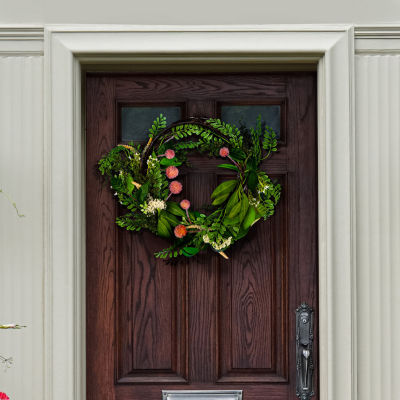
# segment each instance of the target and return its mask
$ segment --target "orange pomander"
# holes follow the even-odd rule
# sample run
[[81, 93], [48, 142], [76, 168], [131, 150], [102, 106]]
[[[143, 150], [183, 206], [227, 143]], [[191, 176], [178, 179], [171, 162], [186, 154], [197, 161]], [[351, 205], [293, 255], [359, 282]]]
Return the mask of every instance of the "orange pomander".
[[226, 147], [222, 147], [219, 151], [220, 156], [224, 158], [228, 156], [229, 156], [230, 153], [228, 148]]
[[175, 151], [171, 149], [167, 149], [165, 152], [164, 156], [168, 159], [173, 159], [175, 156]]
[[172, 181], [169, 186], [169, 189], [172, 194], [179, 194], [182, 190], [182, 184], [178, 181]]
[[189, 200], [185, 199], [180, 202], [180, 205], [183, 210], [187, 210], [189, 209], [191, 204]]
[[167, 167], [165, 172], [168, 179], [173, 179], [177, 177], [179, 175], [179, 171], [177, 167], [175, 166], [171, 166]]
[[177, 225], [174, 229], [174, 235], [178, 238], [182, 238], [186, 236], [187, 232], [187, 230], [185, 226], [183, 225]]

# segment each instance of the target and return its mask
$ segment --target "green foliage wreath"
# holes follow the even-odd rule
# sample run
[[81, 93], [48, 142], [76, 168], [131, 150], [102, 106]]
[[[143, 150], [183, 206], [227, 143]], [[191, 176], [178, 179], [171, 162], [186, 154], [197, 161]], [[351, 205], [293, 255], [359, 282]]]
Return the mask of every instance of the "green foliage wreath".
[[[172, 240], [171, 246], [155, 254], [156, 257], [165, 258], [182, 256], [190, 257], [209, 247], [226, 258], [225, 250], [235, 242], [246, 236], [251, 226], [261, 218], [266, 219], [272, 215], [281, 193], [281, 186], [273, 182], [259, 167], [261, 162], [277, 150], [277, 141], [275, 132], [270, 127], [262, 128], [261, 117], [257, 119], [256, 129], [251, 128], [240, 131], [237, 127], [225, 123], [217, 119], [193, 119], [188, 122], [180, 122], [167, 127], [166, 118], [161, 114], [153, 123], [149, 131], [149, 140], [145, 147], [133, 143], [118, 145], [99, 161], [99, 171], [109, 178], [110, 186], [119, 202], [129, 210], [126, 214], [117, 218], [116, 223], [121, 227], [131, 231], [147, 229], [161, 237]], [[180, 173], [178, 167], [187, 162], [187, 153], [195, 151], [213, 157], [227, 158], [228, 163], [219, 164], [219, 167], [232, 170], [237, 178], [225, 181], [216, 187], [211, 196], [211, 211], [208, 215], [190, 209], [190, 200], [184, 199], [178, 203], [169, 199], [182, 191], [182, 184], [176, 179]]]

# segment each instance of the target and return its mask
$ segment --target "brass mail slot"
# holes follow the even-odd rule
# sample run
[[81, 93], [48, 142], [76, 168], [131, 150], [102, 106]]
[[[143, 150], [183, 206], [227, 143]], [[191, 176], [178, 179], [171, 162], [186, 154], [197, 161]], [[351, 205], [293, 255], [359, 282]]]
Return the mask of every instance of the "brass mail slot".
[[162, 390], [162, 400], [242, 400], [242, 390]]

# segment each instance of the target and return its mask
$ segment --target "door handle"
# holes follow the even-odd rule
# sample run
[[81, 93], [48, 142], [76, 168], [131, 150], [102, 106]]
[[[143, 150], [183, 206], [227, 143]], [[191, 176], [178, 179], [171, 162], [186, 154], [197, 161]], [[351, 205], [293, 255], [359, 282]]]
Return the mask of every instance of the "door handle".
[[313, 310], [307, 303], [302, 303], [296, 310], [296, 363], [297, 371], [296, 396], [302, 400], [309, 400], [314, 394], [312, 387], [313, 387], [313, 338]]

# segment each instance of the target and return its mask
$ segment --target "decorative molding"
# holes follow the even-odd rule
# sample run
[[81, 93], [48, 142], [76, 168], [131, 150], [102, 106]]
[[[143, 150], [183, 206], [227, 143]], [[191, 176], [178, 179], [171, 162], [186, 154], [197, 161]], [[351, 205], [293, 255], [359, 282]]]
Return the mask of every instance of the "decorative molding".
[[400, 25], [383, 25], [381, 26], [360, 26], [355, 28], [355, 54], [362, 54], [369, 55], [378, 54], [376, 55], [385, 54], [400, 54]]
[[354, 238], [353, 147], [353, 28], [346, 26], [314, 26], [216, 27], [136, 27], [88, 26], [47, 27], [45, 32], [46, 52], [45, 66], [46, 164], [46, 244], [45, 302], [46, 312], [45, 332], [46, 358], [46, 400], [85, 400], [85, 336], [84, 332], [85, 316], [84, 272], [85, 268], [84, 199], [84, 132], [81, 114], [81, 72], [88, 55], [99, 63], [114, 63], [122, 55], [130, 64], [143, 57], [160, 66], [166, 58], [181, 66], [195, 58], [207, 65], [213, 64], [213, 57], [226, 64], [245, 61], [246, 57], [263, 58], [272, 63], [276, 57], [314, 65], [318, 62], [318, 149], [320, 305], [320, 400], [355, 399], [354, 325], [355, 311], [353, 294], [354, 262], [353, 242]]
[[356, 39], [362, 38], [367, 39], [375, 39], [379, 38], [392, 39], [400, 39], [400, 25], [385, 25], [365, 26], [359, 25], [361, 26], [356, 26], [354, 30], [354, 34]]
[[43, 55], [44, 27], [11, 26], [0, 26], [0, 55], [5, 56], [18, 56]]

